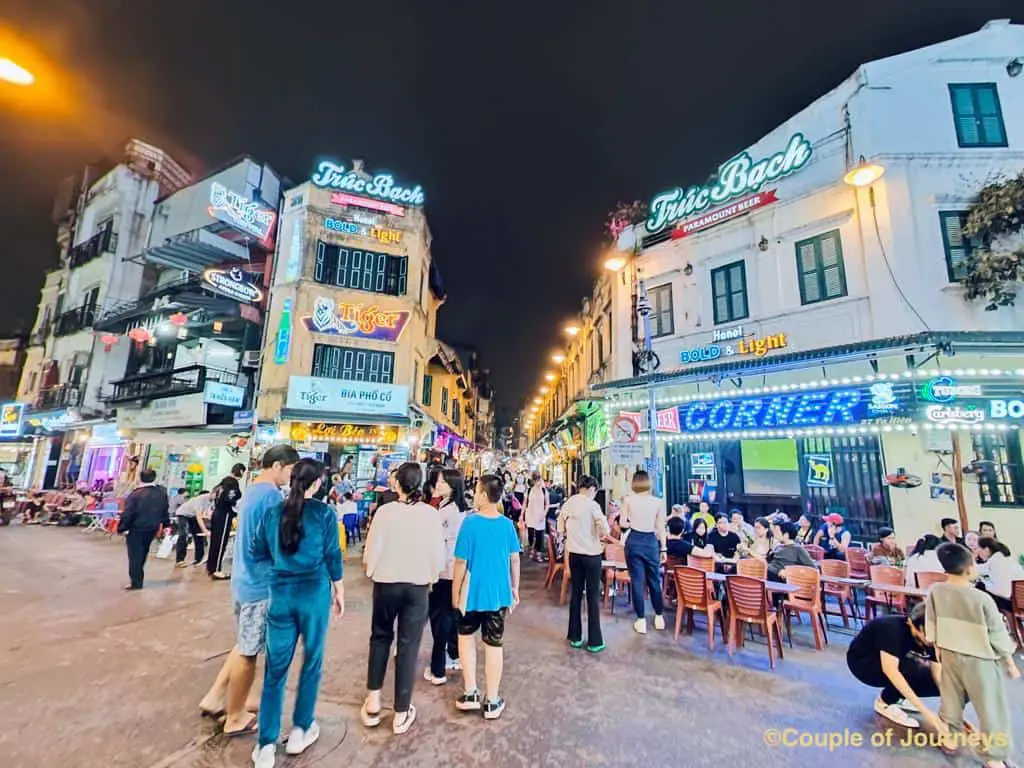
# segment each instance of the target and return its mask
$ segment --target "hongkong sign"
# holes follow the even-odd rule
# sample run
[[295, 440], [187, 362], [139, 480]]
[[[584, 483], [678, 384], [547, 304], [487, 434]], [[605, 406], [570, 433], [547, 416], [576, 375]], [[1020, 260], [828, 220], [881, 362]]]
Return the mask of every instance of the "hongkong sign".
[[263, 292], [258, 283], [258, 277], [237, 267], [233, 267], [226, 269], [207, 269], [203, 274], [203, 280], [207, 287], [216, 292], [241, 302], [250, 303], [259, 302], [263, 296]]
[[[719, 206], [737, 197], [753, 196], [766, 184], [776, 181], [801, 169], [810, 161], [813, 152], [811, 144], [800, 132], [790, 139], [785, 149], [770, 156], [754, 161], [746, 151], [721, 164], [717, 174], [717, 182], [712, 185], [693, 186], [686, 189], [676, 187], [656, 195], [649, 205], [650, 212], [645, 224], [646, 232], [653, 233], [702, 213], [715, 206]], [[749, 202], [746, 208], [714, 221], [706, 222], [702, 229], [751, 210]], [[774, 190], [763, 194], [774, 201]], [[771, 202], [765, 198], [761, 205]]]
[[288, 409], [297, 411], [385, 416], [408, 416], [408, 386], [302, 376], [290, 376], [286, 405]]
[[385, 311], [375, 304], [371, 305], [343, 303], [335, 304], [333, 299], [326, 297], [316, 297], [313, 315], [303, 317], [302, 321], [308, 330], [319, 333], [391, 342], [397, 342], [409, 319], [411, 312], [407, 310]]

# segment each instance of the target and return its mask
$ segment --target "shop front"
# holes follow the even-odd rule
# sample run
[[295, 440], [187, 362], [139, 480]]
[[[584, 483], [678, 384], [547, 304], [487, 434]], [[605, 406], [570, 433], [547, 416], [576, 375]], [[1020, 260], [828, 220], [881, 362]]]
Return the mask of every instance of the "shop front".
[[32, 439], [26, 439], [24, 428], [25, 404], [15, 402], [0, 405], [0, 468], [6, 476], [5, 486], [25, 487], [29, 481], [34, 445]]

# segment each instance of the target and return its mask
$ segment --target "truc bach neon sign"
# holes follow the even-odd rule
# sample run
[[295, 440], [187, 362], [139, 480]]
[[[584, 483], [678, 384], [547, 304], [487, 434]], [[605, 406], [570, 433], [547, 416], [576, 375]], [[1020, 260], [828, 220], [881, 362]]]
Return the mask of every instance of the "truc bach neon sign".
[[813, 152], [811, 144], [800, 132], [791, 137], [786, 149], [755, 162], [747, 152], [743, 152], [719, 166], [716, 184], [692, 186], [686, 189], [676, 187], [656, 195], [651, 201], [645, 227], [649, 233], [657, 232], [680, 221], [722, 204], [731, 199], [752, 194], [761, 189], [764, 184], [778, 180], [799, 170], [808, 164]]
[[344, 165], [327, 160], [319, 162], [316, 173], [312, 176], [311, 181], [315, 186], [352, 193], [380, 200], [412, 206], [423, 206], [425, 198], [421, 185], [413, 187], [404, 187], [396, 183], [392, 174], [383, 172], [370, 176], [363, 171], [361, 162], [356, 161], [351, 169], [347, 169]]

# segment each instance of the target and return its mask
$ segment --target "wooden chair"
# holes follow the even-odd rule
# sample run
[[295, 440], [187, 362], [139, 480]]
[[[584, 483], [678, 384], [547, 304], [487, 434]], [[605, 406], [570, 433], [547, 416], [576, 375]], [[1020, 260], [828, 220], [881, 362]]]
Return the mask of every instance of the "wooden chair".
[[[606, 567], [605, 572], [604, 595], [605, 604], [609, 606], [611, 612], [614, 612], [615, 589], [622, 584], [625, 588], [628, 595], [630, 592], [631, 580], [627, 571], [614, 567]], [[604, 559], [624, 567], [626, 562], [625, 558], [624, 545], [608, 543], [605, 548], [605, 554]]]
[[729, 610], [729, 626], [728, 645], [730, 656], [734, 653], [738, 643], [741, 648], [744, 644], [743, 632], [739, 627], [740, 623], [760, 626], [767, 640], [770, 668], [774, 669], [776, 649], [780, 660], [783, 658], [783, 649], [777, 613], [770, 606], [764, 581], [740, 575], [728, 575], [726, 579]]
[[706, 572], [714, 572], [715, 568], [715, 561], [713, 557], [700, 556], [691, 554], [688, 558], [688, 566]]
[[[849, 584], [838, 584], [822, 579], [823, 589], [823, 601], [826, 615], [838, 615], [842, 617], [844, 627], [848, 627], [849, 623], [847, 611], [847, 604], [851, 609], [852, 614], [855, 619], [859, 619], [859, 612], [852, 588]], [[822, 576], [849, 578], [850, 565], [847, 561], [833, 560], [823, 560], [820, 564]], [[828, 597], [836, 598], [839, 610], [838, 614], [828, 611]]]
[[848, 547], [846, 561], [849, 565], [849, 578], [870, 579], [870, 564], [867, 556], [863, 550], [851, 548]]
[[787, 566], [786, 571], [786, 583], [800, 587], [799, 591], [789, 595], [783, 604], [788, 641], [792, 649], [791, 618], [794, 613], [798, 614], [807, 613], [814, 633], [816, 649], [820, 651], [828, 644], [827, 627], [822, 601], [822, 595], [820, 575], [817, 569], [806, 566]]
[[1015, 637], [1019, 647], [1024, 647], [1024, 580], [1015, 580], [1011, 582], [1011, 602], [1012, 610], [1008, 612], [1004, 610], [1004, 615], [1011, 629], [1011, 634]]
[[947, 574], [936, 572], [917, 572], [915, 575], [918, 588], [928, 590], [933, 584], [947, 581]]
[[740, 560], [736, 564], [736, 570], [737, 574], [763, 580], [767, 580], [767, 565], [766, 561], [759, 558], [745, 558]]
[[677, 592], [674, 579], [672, 573], [676, 568], [687, 565], [685, 558], [681, 558], [668, 555], [664, 567], [663, 590], [663, 597], [666, 605], [671, 604], [675, 604], [677, 597]]
[[678, 640], [684, 612], [687, 618], [687, 633], [692, 635], [694, 631], [694, 615], [698, 611], [707, 616], [708, 646], [709, 650], [714, 650], [715, 619], [717, 615], [721, 627], [723, 642], [727, 637], [724, 611], [721, 602], [713, 597], [711, 590], [711, 583], [707, 578], [704, 571], [689, 566], [678, 566], [672, 572], [676, 590], [679, 600], [676, 614], [674, 639]]
[[[871, 619], [876, 616], [876, 606], [883, 606], [894, 609], [902, 613], [906, 611], [906, 600], [905, 595], [887, 593], [883, 590], [877, 590], [869, 588], [865, 601], [865, 608], [866, 618]], [[893, 566], [873, 565], [869, 567], [869, 577], [871, 582], [897, 586], [903, 586], [905, 582], [904, 569]]]
[[563, 561], [556, 561], [556, 552], [553, 537], [549, 535], [546, 538], [548, 557], [548, 569], [545, 581], [545, 588], [549, 589], [559, 574], [561, 574], [561, 582], [559, 598], [559, 605], [565, 604], [570, 577], [570, 573], [567, 566], [568, 560], [568, 552], [565, 553]]
[[804, 547], [814, 561], [818, 562], [824, 560], [825, 550], [820, 545], [809, 544]]

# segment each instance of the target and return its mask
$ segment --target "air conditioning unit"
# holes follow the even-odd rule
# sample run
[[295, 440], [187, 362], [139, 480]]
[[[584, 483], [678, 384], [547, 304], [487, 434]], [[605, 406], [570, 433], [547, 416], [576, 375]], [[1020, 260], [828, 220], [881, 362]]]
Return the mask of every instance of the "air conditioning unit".
[[260, 350], [247, 350], [243, 352], [241, 364], [241, 368], [250, 368], [254, 369], [258, 367], [261, 354]]

